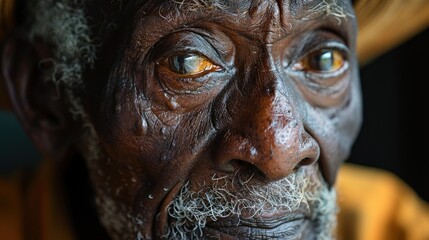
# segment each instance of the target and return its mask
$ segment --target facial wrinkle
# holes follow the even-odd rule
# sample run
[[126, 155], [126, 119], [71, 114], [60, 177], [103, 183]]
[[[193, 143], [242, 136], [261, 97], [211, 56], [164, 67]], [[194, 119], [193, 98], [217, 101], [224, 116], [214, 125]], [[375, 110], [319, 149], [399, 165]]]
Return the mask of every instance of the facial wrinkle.
[[284, 29], [289, 26], [291, 25], [289, 24], [288, 24], [286, 16], [290, 14], [285, 14], [286, 9], [287, 9], [284, 5], [289, 3], [285, 3], [284, 0], [276, 0], [276, 1], [278, 7], [279, 13], [279, 20], [281, 24], [280, 26]]
[[291, 0], [290, 7], [291, 15], [298, 19], [309, 20], [309, 21], [327, 17], [335, 18], [338, 22], [340, 24], [342, 20], [349, 17], [353, 17], [353, 14], [347, 9], [346, 4], [347, 1], [339, 0]]
[[[252, 32], [257, 35], [260, 40], [265, 44], [271, 44], [281, 38], [287, 35], [287, 33], [290, 28], [290, 24], [286, 18], [284, 17], [288, 14], [282, 11], [285, 9], [282, 5], [283, 3], [276, 0], [252, 0], [250, 5], [246, 13], [248, 20]], [[259, 35], [264, 34], [261, 36]]]
[[[292, 15], [295, 16], [300, 14], [310, 7], [319, 4], [325, 0], [288, 0], [289, 10]], [[278, 1], [285, 1], [283, 0], [275, 0]], [[332, 0], [336, 2], [338, 1], [336, 0]], [[330, 0], [329, 0], [327, 1], [332, 1]]]

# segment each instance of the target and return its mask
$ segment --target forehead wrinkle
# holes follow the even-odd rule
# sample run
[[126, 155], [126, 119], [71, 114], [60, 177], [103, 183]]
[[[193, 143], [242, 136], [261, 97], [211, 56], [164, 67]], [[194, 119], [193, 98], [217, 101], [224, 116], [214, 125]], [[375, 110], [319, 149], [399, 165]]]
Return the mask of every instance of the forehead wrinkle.
[[226, 0], [166, 0], [173, 4], [175, 4], [178, 8], [180, 10], [195, 12], [197, 11], [218, 10], [226, 10], [229, 4], [226, 3]]
[[302, 9], [304, 9], [305, 3], [308, 2], [313, 1], [311, 0], [289, 0], [289, 10], [292, 16], [297, 16], [300, 12], [301, 14]]
[[289, 10], [289, 0], [251, 0], [252, 3], [249, 7], [248, 14], [247, 19], [248, 17], [250, 23], [249, 26], [252, 32], [256, 33], [259, 37], [257, 38], [262, 38], [263, 43], [268, 44], [272, 44], [289, 34], [292, 27], [292, 22], [291, 14]]
[[[319, 13], [326, 14], [325, 2], [336, 5], [339, 1], [341, 7], [343, 1], [335, 0], [230, 0], [232, 1], [224, 0], [147, 0], [145, 1], [139, 0], [140, 3], [147, 2], [143, 5], [151, 5], [153, 10], [164, 5], [163, 10], [169, 11], [172, 11], [172, 15], [167, 14], [164, 22], [168, 25], [169, 19], [183, 19], [183, 23], [193, 18], [201, 18], [205, 12], [209, 14], [217, 11], [227, 13], [226, 18], [220, 19], [213, 19], [228, 29], [229, 24], [235, 25], [239, 19], [240, 29], [232, 29], [236, 32], [238, 31], [252, 41], [261, 41], [266, 44], [273, 43], [291, 33], [294, 24], [296, 20], [303, 19], [313, 20], [319, 18]], [[217, 6], [216, 9], [207, 10], [207, 4], [216, 4], [214, 3], [223, 4], [220, 10]], [[316, 10], [317, 14], [308, 14], [310, 9]], [[252, 17], [252, 11], [256, 11], [255, 18]], [[191, 5], [197, 8], [189, 8], [191, 3], [197, 5]], [[194, 11], [187, 14], [187, 10]], [[158, 13], [165, 14], [162, 10]], [[156, 25], [160, 25], [159, 21]]]
[[[305, 20], [313, 20], [326, 17], [332, 17], [336, 19], [339, 24], [340, 24], [342, 20], [349, 18], [353, 18], [354, 16], [348, 8], [351, 4], [351, 1], [345, 0], [291, 0], [290, 9], [291, 7], [291, 13], [297, 18]], [[349, 5], [348, 7], [347, 2]]]
[[[226, 18], [222, 18], [224, 23], [230, 22], [232, 25], [237, 24], [237, 18], [242, 30], [234, 29], [235, 32], [239, 31], [243, 35], [250, 37], [254, 34], [254, 40], [261, 38], [261, 32], [264, 36], [273, 35], [285, 35], [290, 26], [288, 18], [288, 8], [282, 5], [287, 4], [290, 0], [270, 0], [183, 0], [152, 0], [154, 6], [161, 7], [163, 11], [159, 11], [160, 14], [164, 14], [167, 21], [169, 16], [178, 19], [178, 18], [191, 19], [195, 17], [197, 18], [205, 13], [209, 14], [217, 11], [227, 13]], [[169, 15], [168, 11], [172, 11], [173, 15]], [[244, 25], [242, 21], [247, 21]], [[217, 21], [220, 19], [213, 18]], [[224, 26], [228, 28], [228, 24]], [[272, 43], [272, 40], [267, 41]], [[267, 26], [262, 28], [260, 26]], [[165, 10], [168, 12], [163, 12]], [[286, 20], [282, 18], [287, 18]]]

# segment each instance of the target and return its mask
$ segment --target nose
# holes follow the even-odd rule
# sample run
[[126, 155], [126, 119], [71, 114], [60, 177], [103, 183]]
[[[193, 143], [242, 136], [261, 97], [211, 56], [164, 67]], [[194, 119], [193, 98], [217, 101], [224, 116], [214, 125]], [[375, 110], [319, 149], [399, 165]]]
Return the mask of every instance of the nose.
[[292, 172], [302, 166], [312, 164], [319, 158], [320, 150], [319, 146], [314, 138], [305, 130], [303, 122], [301, 121], [297, 110], [289, 96], [272, 87], [270, 91], [264, 91], [264, 94], [260, 94], [247, 100], [247, 107], [241, 107], [242, 110], [239, 119], [234, 119], [234, 124], [225, 131], [221, 138], [217, 159], [217, 165], [222, 169], [226, 171], [236, 171], [237, 165], [248, 166], [250, 165], [258, 169], [261, 174], [268, 180], [272, 181], [284, 178]]

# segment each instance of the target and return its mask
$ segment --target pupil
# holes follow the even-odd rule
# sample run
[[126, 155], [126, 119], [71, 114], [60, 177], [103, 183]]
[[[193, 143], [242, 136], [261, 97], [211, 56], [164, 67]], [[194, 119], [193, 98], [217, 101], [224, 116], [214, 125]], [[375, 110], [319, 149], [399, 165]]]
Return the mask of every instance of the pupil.
[[324, 51], [319, 54], [316, 54], [313, 59], [313, 67], [321, 71], [329, 71], [333, 69], [335, 58], [334, 60], [334, 55], [332, 51]]
[[176, 56], [171, 59], [171, 64], [173, 68], [177, 73], [181, 74], [185, 74], [194, 73], [199, 71], [199, 67], [201, 63], [201, 59], [199, 56], [191, 55], [178, 55], [180, 56]]

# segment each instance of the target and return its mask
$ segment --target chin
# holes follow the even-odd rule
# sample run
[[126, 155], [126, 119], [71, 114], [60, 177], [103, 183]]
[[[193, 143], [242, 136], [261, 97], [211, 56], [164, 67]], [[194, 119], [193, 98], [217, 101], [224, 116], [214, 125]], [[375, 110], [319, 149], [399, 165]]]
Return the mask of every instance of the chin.
[[285, 179], [279, 181], [262, 184], [258, 179], [244, 178], [245, 180], [232, 177], [225, 177], [217, 178], [211, 185], [203, 186], [189, 182], [180, 188], [163, 212], [158, 213], [161, 219], [159, 228], [163, 229], [163, 234], [158, 238], [163, 239], [304, 239], [315, 239], [319, 240], [334, 239], [333, 232], [336, 225], [336, 216], [337, 210], [335, 190], [331, 189], [326, 185], [316, 168], [297, 171]]
[[[207, 227], [204, 231], [200, 239], [240, 239], [244, 240], [275, 239], [291, 239], [296, 240], [300, 239], [311, 240], [311, 239], [318, 240], [317, 234], [314, 228], [309, 220], [305, 219], [298, 219], [288, 222], [287, 222], [273, 228], [253, 227], [245, 227], [241, 226], [226, 228], [221, 228], [219, 229]], [[192, 238], [187, 239], [194, 239], [194, 237], [190, 237]]]

